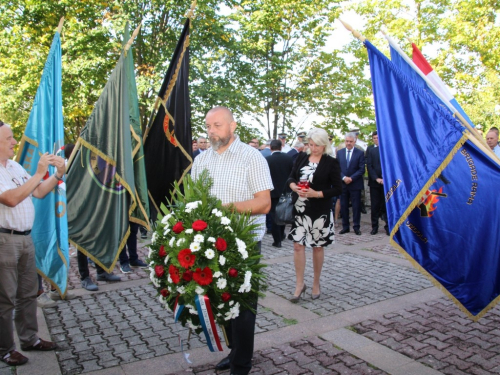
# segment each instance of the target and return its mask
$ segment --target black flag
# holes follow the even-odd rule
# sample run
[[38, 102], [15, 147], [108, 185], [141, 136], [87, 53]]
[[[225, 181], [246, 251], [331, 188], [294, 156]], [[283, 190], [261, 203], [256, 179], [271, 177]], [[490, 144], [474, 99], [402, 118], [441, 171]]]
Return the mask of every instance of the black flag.
[[144, 136], [144, 147], [146, 166], [147, 183], [151, 202], [150, 208], [151, 212], [151, 218], [155, 220], [157, 214], [152, 211], [158, 210], [162, 202], [166, 205], [175, 181], [181, 183], [185, 175], [190, 171], [192, 164], [192, 148], [191, 117], [189, 91], [188, 85], [189, 79], [189, 39], [190, 19], [188, 18], [185, 23], [184, 27], [160, 90], [150, 122]]

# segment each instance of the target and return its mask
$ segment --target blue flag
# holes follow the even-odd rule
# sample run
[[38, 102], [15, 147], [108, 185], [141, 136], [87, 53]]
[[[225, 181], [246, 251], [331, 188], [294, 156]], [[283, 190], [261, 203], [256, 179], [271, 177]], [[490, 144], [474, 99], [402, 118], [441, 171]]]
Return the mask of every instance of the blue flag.
[[472, 319], [477, 320], [499, 301], [500, 290], [500, 201], [496, 193], [500, 184], [500, 167], [489, 150], [469, 133], [434, 96], [430, 95], [397, 67], [370, 43], [365, 41], [369, 56], [377, 126], [379, 138], [388, 219], [391, 230], [391, 244], [405, 254], [413, 264], [447, 294]]
[[[62, 106], [61, 67], [61, 49], [60, 34], [56, 32], [50, 50], [21, 143], [18, 161], [32, 176], [35, 172], [41, 155], [47, 152], [51, 154], [54, 153], [64, 158], [64, 136]], [[64, 181], [60, 181], [55, 189], [42, 199], [33, 198], [35, 209], [35, 219], [32, 231], [32, 237], [36, 252], [36, 263], [39, 274], [51, 282], [61, 295], [66, 294], [69, 263], [68, 242], [68, 232], [66, 202], [66, 186]], [[55, 167], [50, 166], [46, 178], [55, 173]]]

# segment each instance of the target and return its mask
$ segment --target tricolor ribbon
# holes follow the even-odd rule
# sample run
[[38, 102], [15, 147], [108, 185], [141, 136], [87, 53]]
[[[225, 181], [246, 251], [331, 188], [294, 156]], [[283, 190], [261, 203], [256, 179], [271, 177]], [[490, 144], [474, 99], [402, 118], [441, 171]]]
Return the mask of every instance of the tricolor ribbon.
[[205, 336], [208, 345], [211, 352], [224, 351], [223, 350], [218, 334], [215, 323], [214, 318], [210, 304], [209, 298], [206, 296], [195, 295], [195, 302], [200, 320]]
[[184, 308], [184, 305], [179, 305], [178, 302], [179, 296], [177, 296], [175, 301], [174, 310], [174, 322], [177, 322]]

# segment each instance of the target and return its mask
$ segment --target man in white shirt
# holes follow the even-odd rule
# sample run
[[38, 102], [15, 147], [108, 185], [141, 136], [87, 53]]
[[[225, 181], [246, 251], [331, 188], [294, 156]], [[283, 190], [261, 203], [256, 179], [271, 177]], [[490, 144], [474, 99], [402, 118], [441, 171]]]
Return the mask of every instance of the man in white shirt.
[[[46, 153], [40, 157], [35, 175], [31, 176], [16, 162], [9, 159], [14, 156], [14, 148], [17, 143], [9, 126], [0, 121], [0, 360], [11, 366], [18, 366], [26, 363], [29, 359], [16, 351], [15, 348], [12, 314], [15, 308], [15, 324], [21, 347], [23, 351], [45, 351], [57, 349], [55, 343], [43, 340], [38, 337], [37, 312], [37, 299], [38, 283], [35, 259], [35, 248], [30, 234], [35, 217], [35, 212], [31, 197], [42, 198], [52, 191], [62, 179], [65, 172], [65, 162], [63, 158]], [[49, 165], [55, 166], [57, 170], [55, 174], [43, 180], [48, 170]]]
[[[260, 250], [260, 242], [265, 232], [265, 214], [269, 212], [271, 205], [270, 192], [273, 187], [268, 165], [258, 150], [240, 141], [239, 137], [234, 134], [237, 125], [230, 110], [225, 107], [215, 107], [208, 112], [205, 119], [207, 132], [212, 148], [195, 158], [192, 169], [192, 175], [195, 180], [204, 170], [208, 170], [213, 182], [211, 193], [222, 201], [222, 205], [231, 205], [238, 213], [250, 212], [254, 219], [252, 223], [261, 225], [255, 234]], [[250, 310], [242, 310], [237, 318], [231, 320], [226, 329], [231, 345], [230, 355], [217, 364], [216, 369], [221, 370], [231, 369], [231, 374], [248, 374], [251, 369], [254, 344], [255, 321], [256, 315]], [[257, 309], [257, 300], [253, 308]]]
[[486, 142], [491, 149], [496, 155], [496, 156], [500, 158], [500, 146], [498, 146], [499, 134], [497, 128], [493, 128], [488, 131], [488, 132], [486, 136]]

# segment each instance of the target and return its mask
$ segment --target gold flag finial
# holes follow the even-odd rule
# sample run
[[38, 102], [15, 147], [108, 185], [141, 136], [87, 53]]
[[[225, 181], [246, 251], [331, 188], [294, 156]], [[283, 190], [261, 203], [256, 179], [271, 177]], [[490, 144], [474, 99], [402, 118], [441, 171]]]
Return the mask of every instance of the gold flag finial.
[[57, 31], [60, 35], [61, 34], [64, 21], [64, 17], [61, 17], [58, 27]]
[[191, 19], [191, 21], [194, 17], [194, 9], [195, 9], [197, 4], [197, 0], [193, 0], [193, 1], [189, 10], [186, 12], [185, 17]]
[[352, 34], [359, 40], [363, 42], [367, 39], [363, 36], [363, 35], [353, 28], [352, 27], [352, 26], [340, 19], [339, 20], [344, 26], [347, 30], [351, 31]]
[[131, 38], [129, 40], [125, 45], [124, 47], [124, 51], [127, 52], [130, 48], [134, 40], [138, 34], [142, 24], [142, 22], [140, 22], [138, 26], [134, 31], [132, 34]]

